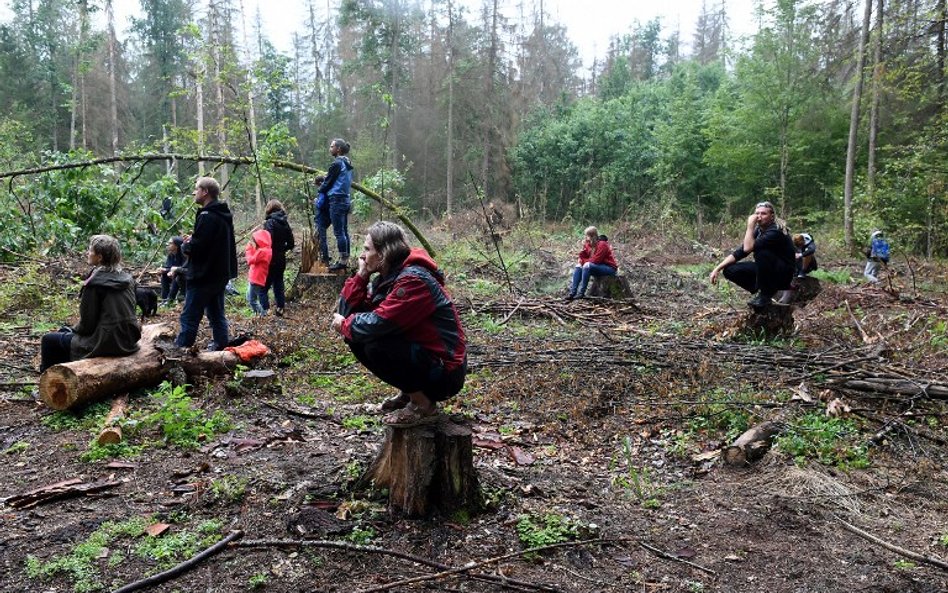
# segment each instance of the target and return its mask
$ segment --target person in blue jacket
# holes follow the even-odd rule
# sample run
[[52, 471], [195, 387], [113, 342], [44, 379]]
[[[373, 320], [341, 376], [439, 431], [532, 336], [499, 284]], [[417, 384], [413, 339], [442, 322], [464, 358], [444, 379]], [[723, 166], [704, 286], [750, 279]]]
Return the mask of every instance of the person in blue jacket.
[[350, 149], [349, 143], [340, 138], [331, 141], [329, 149], [335, 160], [330, 166], [318, 192], [325, 195], [329, 206], [329, 218], [336, 240], [339, 260], [328, 268], [332, 271], [347, 269], [350, 255], [350, 238], [348, 230], [348, 217], [351, 207], [351, 200], [350, 196], [353, 170], [353, 166], [348, 156]]

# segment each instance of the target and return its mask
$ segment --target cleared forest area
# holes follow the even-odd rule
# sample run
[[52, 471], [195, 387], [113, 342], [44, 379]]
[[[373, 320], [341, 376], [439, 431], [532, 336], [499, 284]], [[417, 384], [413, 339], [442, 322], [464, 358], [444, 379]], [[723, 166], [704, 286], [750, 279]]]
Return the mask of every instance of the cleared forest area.
[[[516, 290], [508, 294], [497, 253], [475, 224], [445, 224], [423, 230], [436, 246], [469, 337], [471, 374], [463, 393], [448, 402], [448, 411], [471, 425], [484, 505], [480, 513], [410, 520], [386, 512], [386, 493], [353, 487], [384, 438], [378, 405], [392, 390], [372, 379], [328, 328], [336, 293], [315, 287], [288, 304], [285, 318], [252, 319], [241, 296], [227, 306], [235, 331], [251, 333], [273, 350], [258, 367], [276, 370], [279, 384], [254, 384], [243, 367], [226, 377], [129, 393], [120, 445], [93, 444], [110, 407], [107, 401], [74, 413], [50, 411], [29, 397], [39, 334], [74, 314], [74, 303], [47, 287], [67, 286], [85, 269], [78, 259], [31, 260], [3, 267], [0, 456], [4, 464], [0, 578], [2, 591], [112, 591], [178, 565], [228, 537], [234, 540], [153, 591], [367, 591], [424, 589], [440, 591], [900, 591], [934, 592], [948, 589], [946, 509], [948, 414], [940, 389], [948, 385], [948, 266], [896, 257], [880, 287], [860, 281], [861, 261], [828, 250], [821, 254], [822, 292], [795, 312], [793, 332], [772, 338], [740, 332], [746, 295], [706, 284], [707, 273], [728, 245], [670, 240], [659, 231], [620, 222], [606, 229], [634, 294], [632, 299], [563, 301], [576, 229], [520, 224], [505, 232], [500, 251]], [[780, 422], [780, 432], [761, 459], [745, 467], [726, 466], [720, 453], [747, 429], [767, 420]], [[177, 310], [162, 309], [157, 318], [176, 324]]]

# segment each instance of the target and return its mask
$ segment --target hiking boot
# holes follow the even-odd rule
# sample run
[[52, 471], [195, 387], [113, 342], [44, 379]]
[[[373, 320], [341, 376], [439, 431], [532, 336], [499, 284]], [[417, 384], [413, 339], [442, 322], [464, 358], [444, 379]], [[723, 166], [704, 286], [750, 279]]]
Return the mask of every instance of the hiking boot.
[[564, 300], [567, 302], [569, 302], [575, 299], [576, 298], [575, 294], [570, 293], [570, 294], [567, 295]]
[[281, 307], [276, 307], [274, 310], [274, 314], [279, 317], [282, 317], [284, 314], [284, 309]]
[[770, 296], [760, 292], [752, 299], [748, 303], [749, 306], [755, 309], [763, 309], [769, 306], [772, 301]]
[[345, 270], [349, 267], [347, 264], [339, 261], [327, 267], [329, 271], [340, 271]]

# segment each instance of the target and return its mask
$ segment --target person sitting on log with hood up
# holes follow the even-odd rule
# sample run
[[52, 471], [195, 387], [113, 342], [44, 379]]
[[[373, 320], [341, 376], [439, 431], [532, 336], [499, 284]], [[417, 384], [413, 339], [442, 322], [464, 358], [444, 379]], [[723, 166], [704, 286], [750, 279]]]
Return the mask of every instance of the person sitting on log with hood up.
[[370, 226], [366, 235], [356, 274], [344, 284], [331, 325], [343, 338], [357, 359], [381, 380], [399, 389], [402, 393], [382, 403], [382, 410], [390, 412], [383, 420], [391, 426], [409, 426], [429, 422], [437, 418], [437, 403], [456, 395], [463, 387], [467, 369], [465, 334], [456, 309], [444, 286], [444, 275], [424, 249], [410, 249], [403, 229], [393, 222], [379, 221]]
[[[763, 309], [770, 305], [775, 294], [779, 291], [789, 289], [795, 272], [796, 250], [783, 222], [776, 217], [773, 205], [767, 201], [758, 203], [755, 207], [755, 212], [748, 217], [744, 237], [741, 245], [719, 263], [710, 274], [709, 279], [712, 285], [716, 283], [719, 274], [723, 271], [725, 278], [751, 293], [758, 293], [748, 304], [755, 309]], [[754, 261], [750, 262], [742, 261], [750, 253], [754, 253]]]
[[138, 342], [141, 336], [141, 326], [136, 314], [135, 279], [121, 268], [121, 250], [118, 240], [108, 235], [94, 235], [90, 239], [87, 255], [88, 263], [95, 267], [83, 283], [80, 292], [79, 323], [73, 328], [66, 326], [57, 331], [44, 335], [41, 340], [41, 373], [54, 365], [84, 358], [103, 356], [125, 356], [133, 354], [139, 350]]

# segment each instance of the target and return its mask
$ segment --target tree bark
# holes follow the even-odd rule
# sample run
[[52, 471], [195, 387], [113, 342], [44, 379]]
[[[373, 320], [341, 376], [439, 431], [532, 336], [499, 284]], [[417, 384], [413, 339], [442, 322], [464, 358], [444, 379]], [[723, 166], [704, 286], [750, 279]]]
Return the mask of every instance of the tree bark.
[[[118, 393], [155, 385], [161, 382], [171, 367], [161, 350], [154, 344], [157, 339], [174, 339], [174, 329], [168, 323], [143, 325], [139, 352], [125, 357], [104, 357], [88, 358], [52, 366], [40, 376], [39, 395], [43, 402], [51, 408], [58, 410], [70, 409], [111, 397]], [[240, 360], [232, 352], [220, 351], [216, 352], [205, 352], [178, 362], [189, 375], [230, 371]]]
[[122, 396], [116, 398], [113, 402], [112, 407], [103, 424], [103, 427], [96, 440], [97, 444], [101, 446], [111, 444], [116, 444], [121, 442], [123, 437], [121, 427], [117, 425], [118, 421], [124, 416], [127, 405], [127, 396]]
[[867, 189], [870, 199], [874, 198], [875, 192], [877, 138], [879, 124], [879, 110], [881, 87], [882, 64], [881, 59], [881, 49], [883, 33], [884, 0], [877, 0], [875, 33], [873, 41], [872, 93], [870, 111], [867, 174]]
[[447, 415], [441, 414], [436, 423], [411, 427], [389, 427], [380, 453], [358, 482], [357, 487], [373, 486], [389, 489], [389, 509], [396, 513], [414, 517], [427, 516], [437, 511], [446, 514], [459, 511], [474, 513], [481, 507], [480, 489], [473, 463], [472, 432], [468, 425], [457, 423]]
[[736, 466], [744, 466], [760, 459], [771, 447], [774, 439], [782, 430], [782, 426], [779, 422], [766, 421], [747, 430], [731, 445], [725, 448], [722, 457], [727, 465]]
[[866, 1], [857, 58], [856, 73], [856, 82], [854, 87], [846, 161], [844, 196], [844, 227], [846, 247], [851, 253], [854, 246], [853, 242], [854, 234], [853, 226], [852, 206], [855, 164], [861, 99], [863, 83], [866, 47], [868, 43], [869, 31], [871, 20], [872, 4], [871, 0]]

